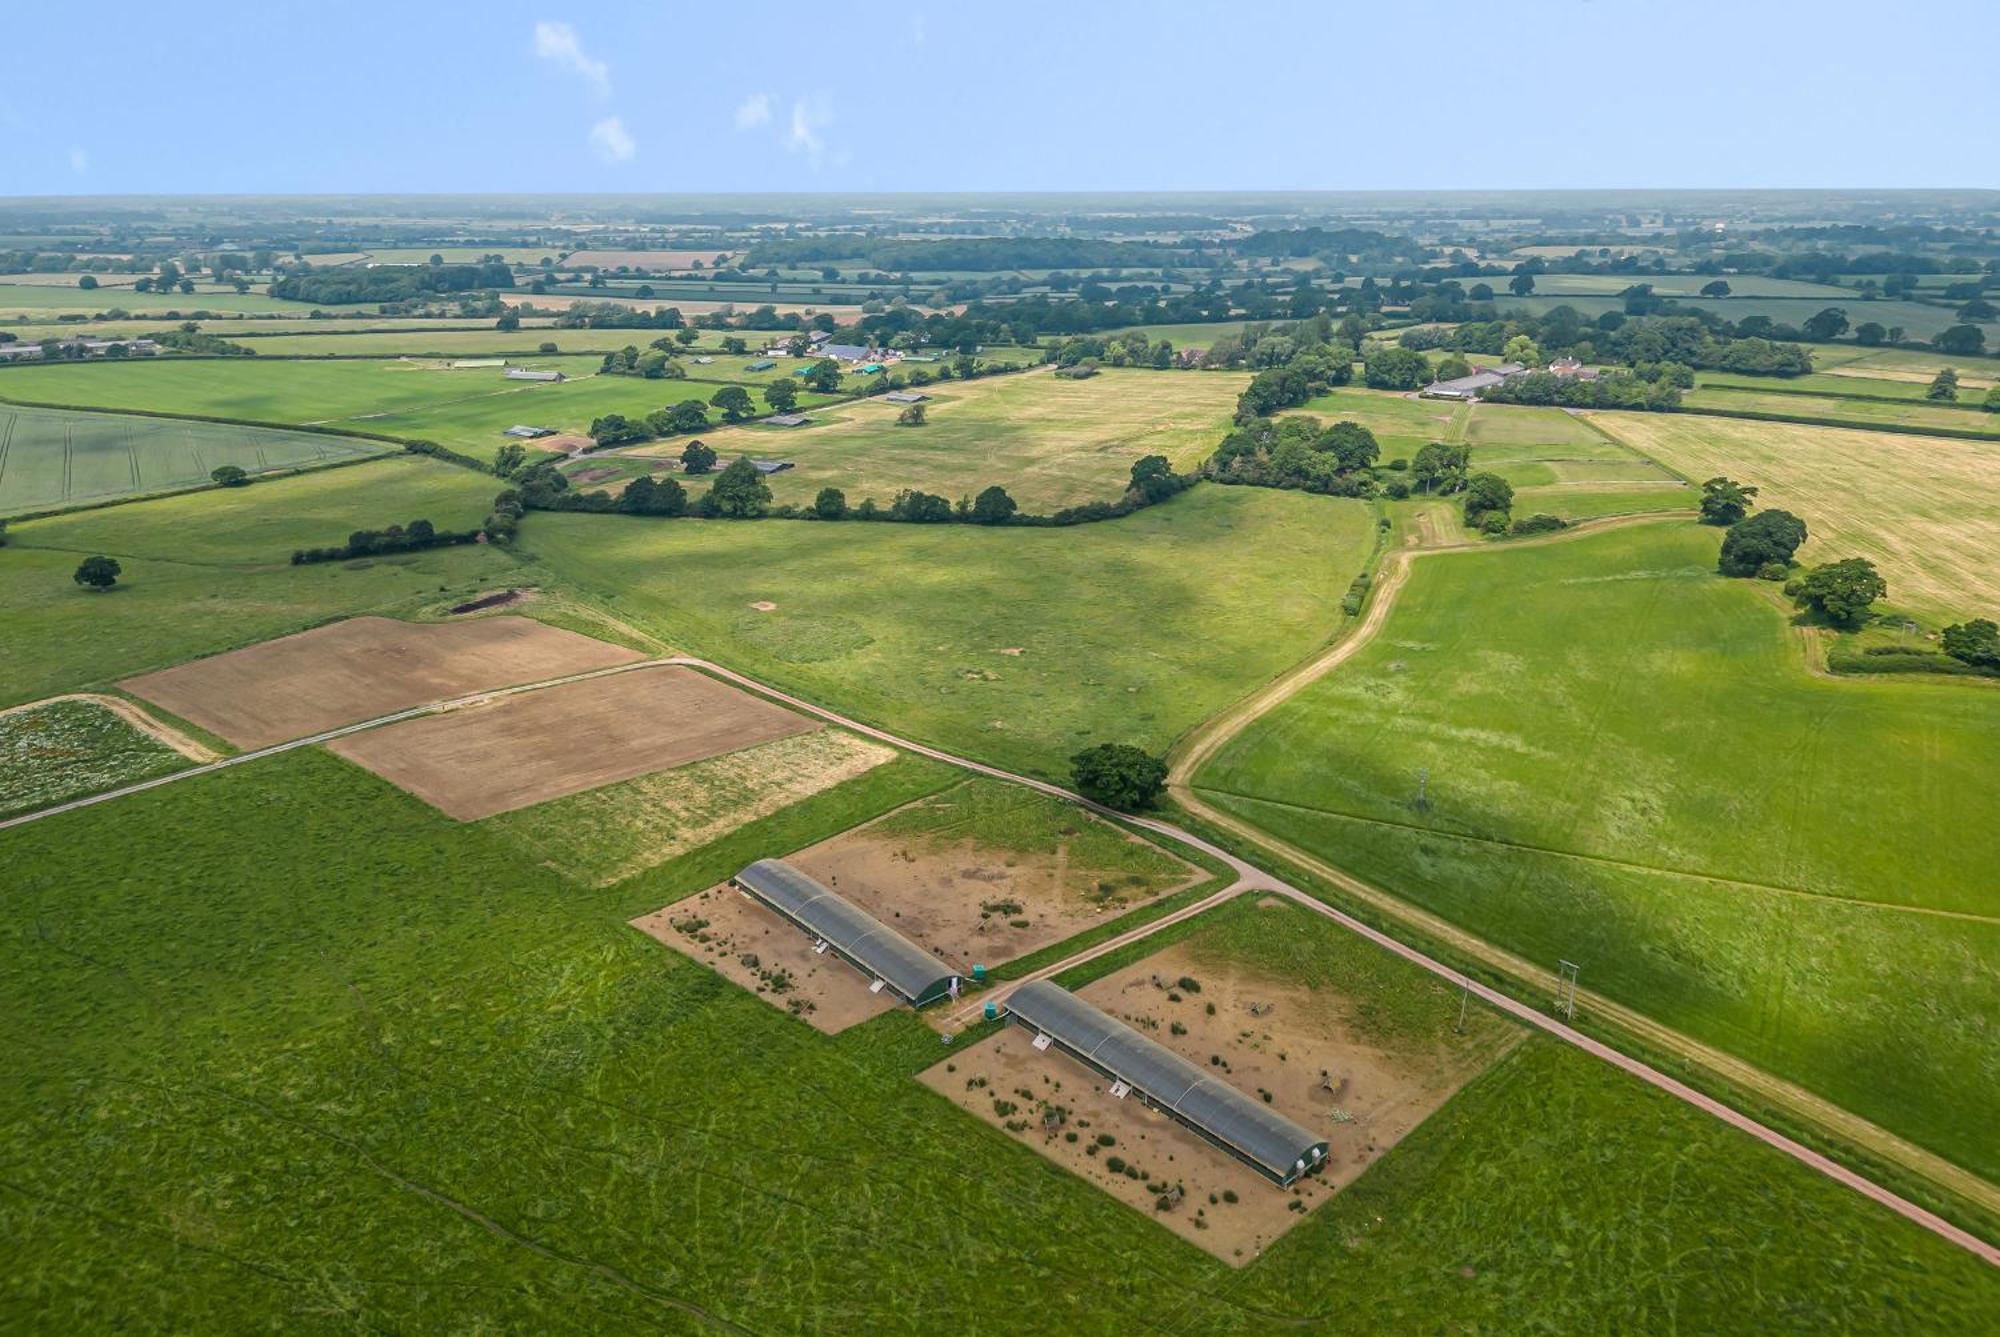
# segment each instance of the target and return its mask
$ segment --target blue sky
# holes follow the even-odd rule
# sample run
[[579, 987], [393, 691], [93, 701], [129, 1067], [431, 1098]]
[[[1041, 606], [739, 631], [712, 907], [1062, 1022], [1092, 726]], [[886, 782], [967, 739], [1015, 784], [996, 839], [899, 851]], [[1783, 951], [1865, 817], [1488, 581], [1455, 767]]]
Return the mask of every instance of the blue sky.
[[0, 41], [0, 195], [65, 194], [559, 191], [1408, 189], [1610, 187], [1997, 186], [1990, 56], [2000, 29], [1996, 0], [1791, 4], [1567, 0], [1532, 3], [1214, 3], [863, 6], [759, 3], [214, 5], [180, 13], [113, 5], [17, 6]]

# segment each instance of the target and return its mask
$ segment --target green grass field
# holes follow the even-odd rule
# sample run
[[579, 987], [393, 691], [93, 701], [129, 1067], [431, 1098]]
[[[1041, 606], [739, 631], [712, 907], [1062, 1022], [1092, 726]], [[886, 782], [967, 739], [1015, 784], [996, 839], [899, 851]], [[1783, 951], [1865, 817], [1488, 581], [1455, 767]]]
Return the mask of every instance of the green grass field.
[[[1707, 1119], [1574, 1054], [1534, 1041], [1461, 1095], [1250, 1269], [1231, 1270], [912, 1081], [941, 1056], [936, 1033], [902, 1011], [828, 1038], [624, 926], [623, 919], [715, 882], [752, 856], [798, 848], [945, 783], [940, 767], [906, 760], [777, 815], [639, 882], [594, 892], [558, 880], [479, 825], [456, 825], [358, 769], [309, 750], [122, 801], [115, 822], [102, 809], [0, 834], [0, 857], [33, 873], [0, 903], [0, 930], [16, 968], [0, 975], [0, 1023], [11, 1065], [0, 1099], [0, 1143], [10, 1165], [0, 1224], [15, 1262], [0, 1274], [0, 1308], [34, 1325], [229, 1331], [258, 1327], [684, 1330], [722, 1320], [753, 1332], [792, 1329], [802, 1313], [831, 1328], [971, 1327], [1029, 1311], [1048, 1330], [1270, 1332], [1273, 1326], [1881, 1331], [1909, 1324], [1981, 1331], [2000, 1319], [1984, 1265]], [[1386, 985], [1414, 1017], [1410, 972], [1292, 911], [1231, 908], [1266, 924], [1207, 921], [1228, 951]], [[1441, 1025], [1456, 1003], [1433, 989], [1422, 1020]]]
[[[1797, 326], [1821, 310], [1831, 307], [1843, 309], [1855, 325], [1870, 321], [1905, 329], [1905, 338], [1927, 340], [1957, 322], [1953, 308], [1905, 300], [1880, 299], [1867, 302], [1852, 292], [1837, 296], [1751, 296], [1717, 299], [1683, 296], [1673, 298], [1684, 310], [1711, 313], [1734, 323], [1759, 314], [1781, 324]], [[1539, 288], [1544, 276], [1537, 276], [1538, 291], [1528, 298], [1515, 298], [1496, 287], [1498, 308], [1503, 315], [1519, 311], [1540, 317], [1556, 306], [1568, 306], [1589, 320], [1607, 311], [1623, 311], [1623, 300], [1615, 296], [1544, 294]], [[1617, 291], [1633, 282], [1649, 281], [1642, 277], [1620, 281]]]
[[183, 769], [189, 764], [180, 754], [136, 730], [107, 708], [87, 701], [63, 700], [26, 710], [0, 714], [0, 819]]
[[135, 313], [176, 311], [186, 313], [201, 310], [244, 313], [286, 312], [304, 316], [313, 309], [311, 304], [273, 298], [258, 292], [239, 294], [232, 288], [199, 287], [194, 294], [168, 293], [136, 293], [127, 288], [84, 290], [71, 286], [51, 286], [32, 284], [9, 284], [0, 279], [0, 320], [15, 315], [37, 316], [68, 312], [94, 313], [117, 309]]
[[[485, 544], [351, 562], [292, 567], [288, 557], [294, 548], [341, 543], [351, 531], [427, 517], [441, 528], [470, 528], [484, 516], [497, 486], [495, 480], [454, 466], [403, 456], [375, 462], [12, 525], [0, 557], [0, 583], [9, 593], [0, 616], [0, 706], [94, 685], [366, 611], [403, 612], [508, 583], [519, 569], [511, 555]], [[124, 569], [117, 587], [105, 595], [85, 591], [70, 578], [82, 556], [100, 552], [118, 557]]]
[[1517, 517], [1546, 513], [1573, 520], [1620, 514], [1689, 508], [1697, 500], [1678, 477], [1605, 435], [1586, 420], [1558, 409], [1492, 404], [1471, 405], [1461, 437], [1472, 449], [1471, 469], [1496, 473], [1516, 488], [1513, 512]]
[[[809, 506], [822, 486], [838, 486], [853, 505], [870, 496], [886, 507], [902, 488], [919, 488], [955, 499], [998, 483], [1026, 510], [1043, 513], [1092, 500], [1115, 501], [1126, 489], [1132, 464], [1143, 455], [1164, 454], [1178, 470], [1192, 470], [1224, 436], [1244, 378], [1235, 375], [1125, 370], [1076, 381], [1040, 372], [928, 386], [927, 423], [919, 428], [895, 425], [903, 406], [871, 398], [828, 409], [805, 428], [742, 427], [705, 433], [703, 439], [725, 459], [741, 454], [789, 459], [798, 467], [770, 479], [776, 500]], [[672, 439], [644, 449], [676, 457], [685, 443]]]
[[1309, 401], [1295, 412], [1316, 416], [1328, 425], [1338, 421], [1354, 421], [1369, 429], [1376, 437], [1381, 448], [1383, 464], [1397, 457], [1412, 458], [1423, 445], [1435, 441], [1454, 441], [1454, 420], [1462, 406], [1446, 401], [1417, 399], [1395, 392], [1343, 387]]
[[299, 469], [360, 459], [389, 450], [387, 445], [357, 438], [152, 418], [18, 408], [0, 404], [0, 515], [83, 504], [207, 484], [213, 468], [233, 464], [254, 474]]
[[[1760, 586], [1714, 575], [1715, 530], [1664, 522], [1533, 548], [1423, 558], [1380, 635], [1351, 662], [1250, 727], [1195, 778], [1222, 805], [1533, 960], [1581, 962], [1585, 983], [1795, 1081], [1989, 1176], [2000, 1166], [1983, 1114], [2000, 1095], [2000, 1047], [1984, 1020], [2000, 1008], [2000, 908], [1989, 873], [2000, 850], [1987, 775], [2000, 731], [2000, 694], [1954, 683], [1833, 680], [1808, 675], [1795, 637]], [[1414, 807], [1420, 769], [1428, 769], [1428, 809]]]
[[1098, 740], [1130, 741], [1161, 751], [1182, 731], [1300, 659], [1338, 626], [1340, 598], [1375, 542], [1373, 513], [1361, 503], [1264, 490], [1205, 486], [1122, 520], [1058, 530], [855, 523], [658, 521], [614, 516], [534, 514], [523, 527], [520, 548], [555, 578], [573, 584], [671, 642], [915, 737], [1051, 777], [1066, 775], [1069, 755]]

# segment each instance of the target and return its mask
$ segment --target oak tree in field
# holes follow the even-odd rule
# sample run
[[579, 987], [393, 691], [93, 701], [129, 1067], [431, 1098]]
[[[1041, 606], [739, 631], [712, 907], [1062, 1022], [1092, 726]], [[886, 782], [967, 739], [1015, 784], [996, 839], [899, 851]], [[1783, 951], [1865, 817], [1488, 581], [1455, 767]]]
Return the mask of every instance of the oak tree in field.
[[790, 412], [797, 404], [799, 392], [796, 382], [789, 378], [783, 378], [767, 383], [762, 392], [771, 409], [775, 412], [782, 413]]
[[1734, 525], [1747, 515], [1759, 490], [1756, 486], [1741, 485], [1725, 477], [1718, 476], [1703, 482], [1700, 515], [1702, 523], [1725, 526]]
[[707, 415], [707, 406], [697, 398], [682, 401], [663, 411], [665, 415], [665, 426], [663, 430], [668, 433], [676, 434], [702, 430], [710, 425]]
[[1820, 342], [1832, 341], [1848, 329], [1848, 318], [1844, 309], [1828, 307], [1808, 318], [1801, 328], [1808, 339]]
[[75, 571], [73, 578], [76, 583], [99, 592], [109, 590], [116, 582], [122, 571], [120, 564], [114, 559], [107, 556], [96, 555], [84, 559]]
[[818, 518], [828, 520], [839, 520], [845, 518], [847, 511], [846, 498], [840, 488], [826, 487], [819, 492], [814, 502], [814, 513]]
[[1816, 566], [1790, 588], [1798, 601], [1814, 609], [1838, 624], [1853, 626], [1865, 615], [1870, 605], [1887, 594], [1886, 583], [1872, 563], [1864, 558], [1850, 558]]
[[1072, 781], [1077, 791], [1087, 798], [1120, 811], [1136, 811], [1150, 805], [1164, 788], [1168, 768], [1163, 761], [1132, 745], [1103, 743], [1081, 751], [1071, 758]]
[[1977, 355], [1983, 351], [1985, 343], [1985, 333], [1972, 324], [1959, 324], [1944, 330], [1933, 339], [1933, 346], [1940, 351], [1954, 355]]
[[618, 509], [624, 513], [654, 516], [678, 516], [685, 513], [687, 501], [685, 491], [677, 480], [669, 477], [656, 480], [649, 475], [642, 475], [628, 484], [618, 501]]
[[249, 480], [249, 474], [239, 466], [224, 464], [211, 471], [211, 480], [219, 486], [228, 487], [242, 486]]
[[1524, 297], [1533, 293], [1535, 289], [1535, 279], [1532, 274], [1522, 273], [1514, 276], [1508, 283], [1508, 290], [1517, 297]]
[[1147, 504], [1153, 504], [1171, 495], [1176, 490], [1177, 484], [1169, 460], [1164, 455], [1148, 455], [1134, 462], [1130, 472], [1129, 490], [1135, 493]]
[[610, 446], [648, 440], [653, 434], [649, 422], [636, 421], [619, 414], [606, 414], [593, 420], [587, 433], [600, 446]]
[[1926, 390], [1926, 400], [1939, 402], [1956, 402], [1958, 395], [1958, 376], [1954, 368], [1947, 367], [1940, 370]]
[[1963, 623], [1946, 626], [1941, 633], [1940, 644], [1945, 653], [1965, 663], [1978, 667], [2000, 669], [2000, 626], [1990, 619], [1976, 618]]
[[823, 358], [814, 364], [805, 378], [807, 384], [817, 391], [823, 393], [834, 393], [839, 387], [842, 376], [839, 362], [830, 358]]
[[1013, 517], [1019, 507], [1003, 487], [994, 484], [980, 492], [971, 507], [970, 518], [975, 523], [986, 525], [1005, 524]]
[[1732, 292], [1728, 281], [1717, 279], [1706, 284], [1699, 290], [1702, 296], [1712, 298], [1726, 298]]
[[772, 501], [772, 493], [762, 474], [747, 457], [739, 457], [722, 471], [703, 500], [703, 513], [729, 518], [754, 518], [764, 515]]
[[1777, 567], [1781, 574], [1807, 537], [1807, 527], [1801, 519], [1784, 509], [1764, 511], [1733, 524], [1726, 533], [1718, 558], [1718, 570], [1726, 576], [1745, 577], [1758, 575], [1768, 567]]
[[697, 439], [688, 443], [683, 449], [680, 458], [684, 471], [691, 475], [703, 475], [713, 469], [717, 460], [716, 452]]
[[1511, 507], [1513, 496], [1513, 488], [1497, 474], [1482, 472], [1470, 476], [1466, 481], [1463, 504], [1465, 523], [1470, 526], [1479, 526], [1489, 514], [1504, 517]]
[[713, 406], [721, 410], [725, 421], [738, 422], [753, 416], [755, 409], [748, 391], [744, 387], [736, 385], [726, 385], [715, 392], [710, 401]]
[[1855, 327], [1854, 334], [1857, 342], [1864, 346], [1873, 347], [1881, 345], [1888, 336], [1888, 332], [1880, 322], [1868, 321]]
[[1983, 411], [1989, 412], [2000, 413], [2000, 385], [1996, 385], [1988, 389], [1982, 402]]
[[1427, 494], [1449, 494], [1463, 485], [1468, 467], [1470, 452], [1467, 446], [1433, 442], [1420, 448], [1410, 465], [1412, 477], [1419, 488]]
[[78, 288], [84, 290], [93, 290], [99, 286], [98, 281], [94, 276], [86, 273], [78, 280]]

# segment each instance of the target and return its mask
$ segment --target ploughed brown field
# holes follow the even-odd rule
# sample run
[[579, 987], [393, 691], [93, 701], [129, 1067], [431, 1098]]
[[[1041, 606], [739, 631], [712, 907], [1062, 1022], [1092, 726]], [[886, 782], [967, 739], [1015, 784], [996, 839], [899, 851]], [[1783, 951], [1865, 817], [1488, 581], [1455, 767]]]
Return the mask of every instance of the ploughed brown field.
[[639, 652], [516, 616], [501, 616], [448, 624], [413, 623], [367, 615], [122, 681], [121, 687], [243, 748], [262, 747], [436, 701], [645, 659]]
[[822, 727], [812, 720], [685, 668], [660, 666], [554, 686], [344, 737], [328, 745], [332, 751], [374, 772], [458, 820], [470, 821]]

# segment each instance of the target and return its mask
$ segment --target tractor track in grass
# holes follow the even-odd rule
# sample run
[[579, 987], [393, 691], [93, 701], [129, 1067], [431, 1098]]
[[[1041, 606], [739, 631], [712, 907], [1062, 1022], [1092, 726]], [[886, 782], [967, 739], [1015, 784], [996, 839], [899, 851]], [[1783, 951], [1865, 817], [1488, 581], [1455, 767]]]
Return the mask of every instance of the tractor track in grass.
[[[1386, 623], [1416, 557], [1503, 546], [1463, 541], [1389, 550], [1363, 616], [1324, 650], [1186, 735], [1169, 760], [1168, 791], [1182, 808], [1203, 822], [1318, 877], [1365, 906], [1497, 972], [1530, 992], [1553, 987], [1552, 971], [1358, 877], [1203, 800], [1192, 777], [1250, 725], [1367, 647]], [[2000, 1186], [1806, 1089], [1594, 991], [1578, 989], [1577, 1003], [1653, 1049], [1669, 1054], [1884, 1161], [1915, 1174], [1990, 1213], [2000, 1213]], [[1625, 526], [1685, 519], [1693, 512], [1661, 512], [1617, 516], [1580, 522], [1560, 532], [1505, 544], [1507, 548], [1544, 545]], [[2000, 1252], [1963, 1231], [1958, 1241], [2000, 1266]], [[1868, 1180], [1844, 1171], [1835, 1178], [1885, 1192]], [[1717, 1103], [1703, 1096], [1694, 1103], [1706, 1109]]]
[[[174, 774], [0, 821], [3, 830], [365, 730], [569, 682], [669, 665], [690, 667], [852, 732], [973, 773], [1026, 786], [1201, 852], [1231, 870], [1230, 883], [1208, 897], [1032, 973], [1028, 978], [1046, 978], [1147, 936], [1244, 892], [1274, 894], [1327, 919], [1475, 997], [1522, 1025], [1570, 1045], [1739, 1130], [1998, 1268], [2000, 1248], [1732, 1106], [1559, 1020], [1542, 1009], [1468, 976], [1198, 834], [1166, 820], [1114, 812], [1057, 785], [953, 754], [853, 719], [697, 656], [665, 655], [623, 665], [439, 701], [189, 768]], [[1366, 611], [1346, 634], [1308, 661], [1202, 726], [1184, 741], [1170, 770], [1169, 786], [1188, 811], [1277, 858], [1321, 878], [1355, 899], [1536, 991], [1549, 982], [1548, 971], [1203, 803], [1188, 781], [1195, 769], [1253, 721], [1352, 656], [1381, 630], [1415, 556], [1488, 547], [1480, 542], [1391, 550]], [[1986, 1180], [1800, 1088], [1594, 993], [1578, 991], [1578, 1001], [1632, 1036], [1993, 1213], [2000, 1214], [2000, 1190]], [[1556, 534], [1511, 542], [1506, 547], [1538, 545], [1617, 527], [1685, 518], [1683, 514], [1659, 513], [1587, 521]], [[1023, 980], [1001, 982], [977, 1000], [1002, 1002]]]

